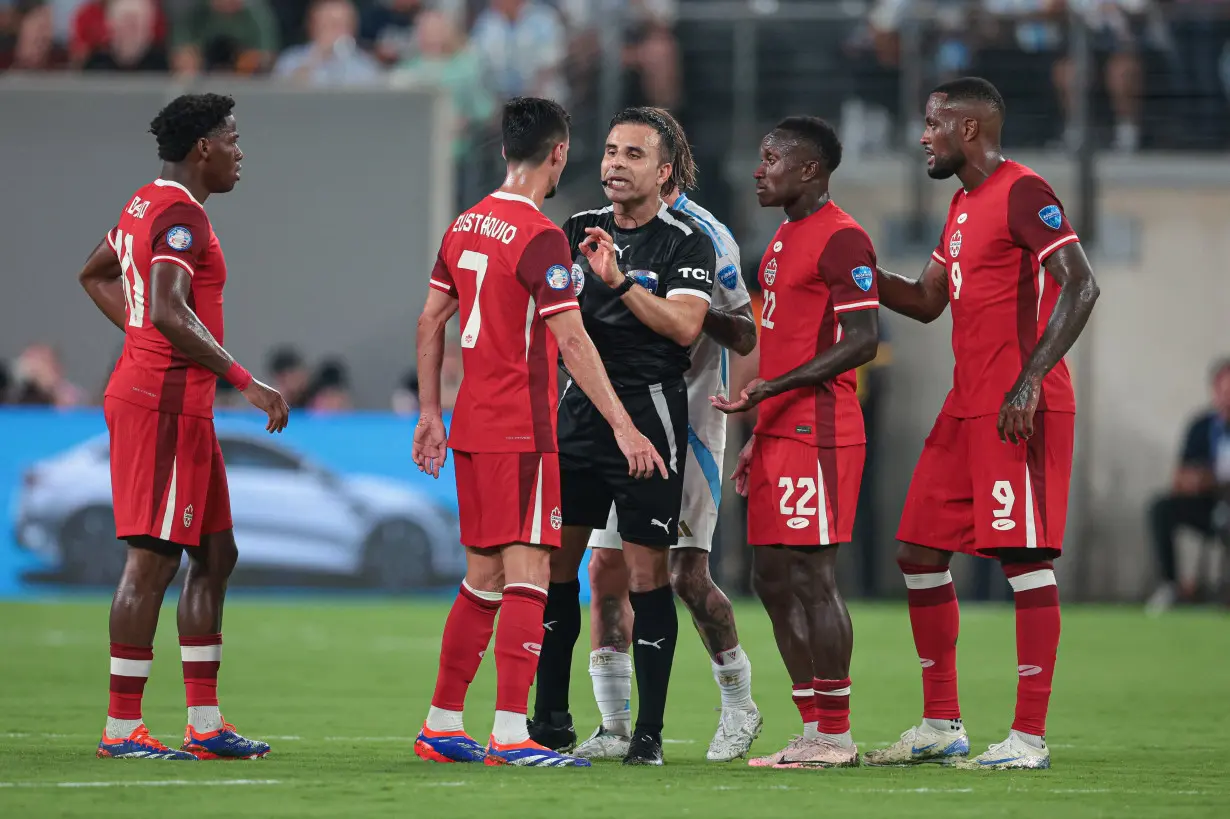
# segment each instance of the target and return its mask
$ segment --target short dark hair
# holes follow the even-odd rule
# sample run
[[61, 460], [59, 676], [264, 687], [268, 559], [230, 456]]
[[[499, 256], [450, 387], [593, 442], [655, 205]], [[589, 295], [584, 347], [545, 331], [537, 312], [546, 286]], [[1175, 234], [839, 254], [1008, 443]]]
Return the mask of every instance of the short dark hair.
[[546, 160], [553, 147], [569, 138], [571, 117], [562, 106], [553, 100], [535, 97], [515, 97], [504, 104], [502, 119], [502, 141], [506, 160], [540, 164]]
[[181, 95], [165, 106], [151, 122], [149, 130], [157, 139], [159, 159], [170, 162], [182, 162], [198, 140], [212, 135], [223, 126], [227, 117], [231, 115], [236, 102], [232, 97], [210, 93]]
[[289, 346], [284, 346], [274, 349], [271, 353], [269, 359], [269, 365], [271, 372], [275, 375], [280, 375], [304, 366], [304, 360], [297, 350]]
[[955, 79], [936, 86], [930, 93], [945, 95], [949, 101], [962, 102], [983, 102], [1002, 116], [1006, 114], [1006, 105], [1002, 96], [995, 86], [986, 79], [971, 76]]
[[[675, 185], [684, 191], [695, 182], [695, 166], [691, 159], [691, 152], [681, 126], [665, 109], [646, 106], [625, 108], [614, 116], [609, 123], [608, 131], [621, 124], [640, 124], [654, 129], [661, 139], [661, 153], [664, 163], [672, 163], [672, 176], [663, 187], [663, 193], [668, 193]], [[680, 179], [681, 168], [676, 167], [676, 163], [692, 165], [687, 172], [688, 180]], [[679, 155], [681, 142], [687, 153], [685, 159]]]
[[779, 122], [775, 128], [776, 131], [791, 135], [809, 144], [821, 158], [828, 173], [832, 173], [839, 167], [842, 157], [842, 145], [835, 129], [826, 121], [818, 117], [810, 116], [791, 116]]

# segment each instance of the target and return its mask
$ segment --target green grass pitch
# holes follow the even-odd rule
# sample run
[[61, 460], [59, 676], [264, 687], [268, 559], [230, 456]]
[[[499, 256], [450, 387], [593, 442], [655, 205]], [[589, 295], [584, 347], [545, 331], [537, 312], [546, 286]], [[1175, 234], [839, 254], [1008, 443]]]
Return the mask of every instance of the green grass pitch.
[[[1220, 611], [1181, 612], [1155, 621], [1127, 608], [1067, 606], [1049, 727], [1054, 767], [1050, 772], [990, 773], [933, 768], [778, 771], [706, 763], [703, 756], [716, 723], [718, 699], [707, 659], [681, 611], [681, 636], [667, 715], [666, 768], [633, 770], [606, 763], [589, 770], [523, 770], [423, 763], [410, 750], [432, 691], [447, 601], [268, 600], [246, 593], [228, 603], [220, 694], [226, 716], [246, 734], [272, 742], [269, 758], [250, 762], [163, 763], [93, 758], [107, 703], [107, 605], [106, 599], [0, 604], [0, 817], [36, 817], [197, 815], [271, 817], [456, 817], [504, 815], [553, 817], [797, 817], [896, 816], [1145, 817], [1230, 816], [1230, 620]], [[919, 674], [904, 603], [854, 608], [853, 729], [862, 750], [887, 744], [920, 716]], [[963, 615], [959, 660], [963, 711], [977, 753], [1005, 736], [1011, 721], [1015, 683], [1014, 623], [1011, 608], [966, 606]], [[799, 726], [766, 617], [756, 604], [739, 605], [741, 641], [754, 663], [754, 693], [767, 723], [752, 752], [768, 753], [783, 744]], [[179, 745], [185, 718], [173, 610], [166, 609], [144, 705], [147, 726], [168, 744]], [[489, 655], [470, 694], [467, 727], [476, 738], [486, 739], [493, 707], [494, 667]], [[575, 658], [572, 709], [582, 734], [596, 724], [583, 637]]]

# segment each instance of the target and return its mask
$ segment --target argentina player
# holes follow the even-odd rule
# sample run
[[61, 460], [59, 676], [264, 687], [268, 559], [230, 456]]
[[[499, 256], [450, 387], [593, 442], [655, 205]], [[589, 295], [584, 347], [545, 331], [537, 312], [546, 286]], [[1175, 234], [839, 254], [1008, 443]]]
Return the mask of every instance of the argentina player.
[[576, 740], [568, 705], [571, 657], [580, 629], [578, 570], [593, 528], [605, 528], [613, 503], [628, 569], [629, 602], [635, 614], [631, 637], [640, 703], [624, 757], [625, 765], [662, 765], [661, 732], [678, 626], [670, 579], [669, 549], [679, 543], [679, 520], [689, 456], [688, 395], [683, 376], [691, 365], [690, 350], [706, 325], [717, 267], [714, 245], [698, 221], [661, 201], [661, 190], [674, 173], [677, 136], [659, 110], [632, 107], [613, 118], [601, 166], [602, 182], [611, 206], [574, 215], [563, 227], [576, 252], [573, 274], [584, 321], [623, 403], [668, 463], [668, 477], [632, 480], [625, 465], [615, 463], [609, 432], [597, 425], [590, 400], [576, 385], [567, 382], [559, 406], [559, 442], [563, 516], [563, 547], [552, 557], [543, 646], [539, 666], [532, 738], [550, 748], [572, 747]]
[[[726, 437], [726, 416], [712, 406], [708, 396], [728, 393], [728, 349], [742, 356], [752, 353], [757, 339], [749, 295], [742, 278], [739, 248], [728, 228], [685, 193], [695, 186], [696, 168], [683, 128], [665, 109], [654, 109], [670, 129], [675, 147], [672, 175], [662, 187], [662, 199], [669, 207], [692, 217], [713, 243], [717, 259], [717, 279], [703, 332], [691, 348], [691, 365], [684, 378], [688, 396], [688, 462], [683, 484], [683, 502], [678, 522], [679, 540], [668, 555], [672, 590], [687, 606], [710, 659], [723, 704], [719, 724], [706, 756], [711, 761], [729, 761], [746, 755], [763, 722], [751, 696], [751, 665], [739, 644], [733, 608], [710, 574], [709, 559], [721, 497], [721, 475]], [[614, 506], [605, 529], [594, 531], [590, 538], [591, 632], [590, 674], [602, 721], [591, 737], [576, 748], [575, 755], [592, 759], [622, 758], [627, 752], [631, 730], [632, 659], [628, 652], [632, 638], [632, 613], [628, 595], [629, 571], [624, 559]]]

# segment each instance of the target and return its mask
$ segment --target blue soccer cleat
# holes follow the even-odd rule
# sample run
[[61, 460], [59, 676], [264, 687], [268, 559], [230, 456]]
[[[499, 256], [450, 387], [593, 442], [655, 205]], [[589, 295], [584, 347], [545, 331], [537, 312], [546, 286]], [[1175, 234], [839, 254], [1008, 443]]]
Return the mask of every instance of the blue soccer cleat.
[[925, 720], [918, 726], [912, 727], [902, 734], [900, 740], [886, 748], [866, 752], [863, 757], [864, 764], [875, 767], [882, 766], [906, 766], [930, 763], [944, 765], [951, 765], [968, 757], [970, 749], [969, 740], [964, 728], [951, 731], [938, 730]]
[[198, 733], [191, 725], [187, 726], [182, 750], [187, 752], [202, 760], [223, 759], [254, 759], [263, 757], [270, 752], [270, 744], [256, 740], [249, 740], [237, 733], [235, 726], [224, 721], [222, 728], [212, 732]]
[[486, 766], [496, 766], [507, 765], [527, 767], [591, 767], [591, 762], [587, 759], [571, 756], [554, 751], [528, 739], [522, 742], [506, 744], [499, 744], [492, 738], [486, 752], [485, 762]]
[[137, 727], [127, 738], [111, 739], [104, 735], [100, 741], [96, 754], [97, 758], [135, 758], [186, 761], [195, 761], [196, 757], [188, 752], [169, 748], [148, 733], [143, 723]]
[[433, 731], [424, 725], [415, 742], [414, 749], [415, 754], [425, 760], [442, 763], [482, 763], [486, 755], [486, 749], [463, 731]]

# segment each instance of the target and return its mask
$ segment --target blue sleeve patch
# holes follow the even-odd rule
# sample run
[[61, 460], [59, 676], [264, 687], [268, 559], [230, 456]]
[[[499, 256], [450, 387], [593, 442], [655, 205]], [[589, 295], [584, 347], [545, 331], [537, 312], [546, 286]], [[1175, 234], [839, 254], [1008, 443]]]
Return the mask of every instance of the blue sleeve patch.
[[1050, 228], [1057, 230], [1061, 227], [1063, 218], [1062, 214], [1058, 206], [1053, 204], [1046, 206], [1039, 211], [1038, 215], [1042, 222]]
[[734, 264], [729, 264], [718, 271], [718, 279], [722, 286], [729, 290], [733, 290], [737, 287], [739, 272]]
[[546, 280], [550, 288], [554, 290], [564, 290], [572, 286], [572, 280], [571, 273], [568, 268], [558, 264], [550, 267], [546, 273]]
[[860, 289], [865, 292], [869, 291], [874, 280], [874, 274], [871, 268], [866, 266], [860, 266], [853, 269], [851, 273], [853, 280]]

